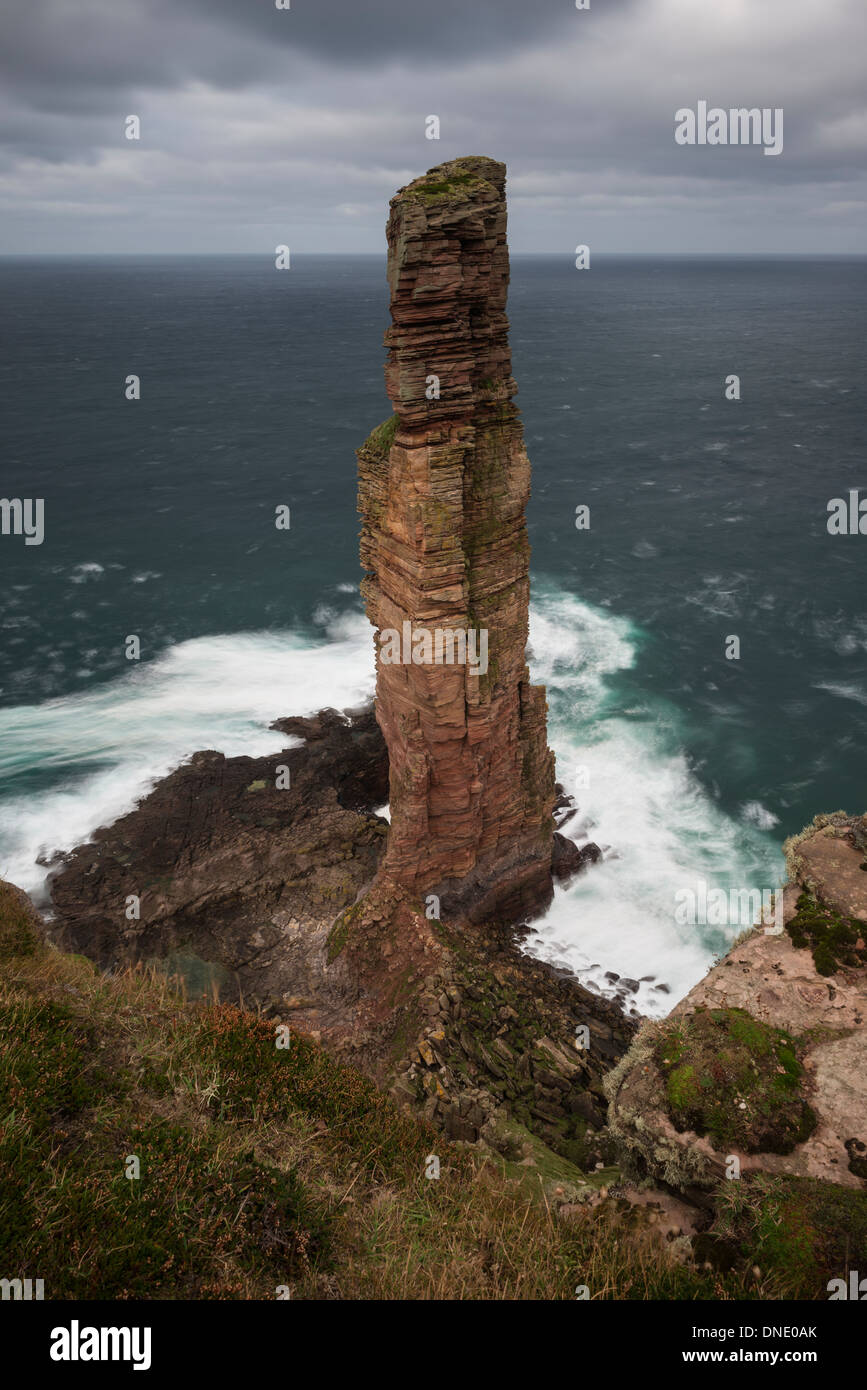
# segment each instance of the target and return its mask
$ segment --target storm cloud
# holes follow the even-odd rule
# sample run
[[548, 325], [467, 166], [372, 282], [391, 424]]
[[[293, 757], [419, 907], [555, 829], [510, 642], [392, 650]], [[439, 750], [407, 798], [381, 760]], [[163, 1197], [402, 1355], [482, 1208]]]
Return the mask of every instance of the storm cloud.
[[[460, 154], [483, 152], [508, 163], [512, 248], [568, 254], [579, 241], [603, 251], [863, 252], [867, 195], [867, 105], [863, 77], [867, 8], [859, 0], [592, 0], [590, 10], [577, 10], [573, 0], [372, 0], [294, 0], [282, 11], [270, 0], [26, 0], [1, 0], [0, 16], [0, 249], [4, 252], [270, 251], [284, 241], [295, 251], [381, 252], [388, 199], [397, 187], [432, 165]], [[757, 147], [683, 147], [674, 140], [675, 112], [701, 100], [713, 106], [783, 108], [786, 136], [782, 155], [768, 160]], [[141, 140], [126, 140], [123, 126], [130, 113], [141, 117]], [[424, 138], [428, 115], [440, 117], [440, 140]]]

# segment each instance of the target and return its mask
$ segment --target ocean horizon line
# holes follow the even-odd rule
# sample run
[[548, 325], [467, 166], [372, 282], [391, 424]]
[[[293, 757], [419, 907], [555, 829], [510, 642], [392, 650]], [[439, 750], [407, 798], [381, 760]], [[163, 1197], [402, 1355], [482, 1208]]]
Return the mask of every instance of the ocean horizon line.
[[[593, 261], [673, 262], [686, 260], [699, 261], [834, 261], [839, 262], [867, 260], [867, 251], [825, 252], [810, 251], [786, 252], [744, 251], [607, 252], [593, 250]], [[118, 251], [66, 251], [60, 252], [0, 251], [0, 261], [42, 260], [54, 262], [76, 260], [209, 260], [224, 259], [247, 260], [273, 260], [273, 252], [269, 249], [261, 251], [164, 251], [160, 252]], [[308, 260], [387, 260], [386, 253], [359, 251], [316, 251], [292, 250], [293, 258]], [[574, 251], [569, 248], [562, 251], [510, 251], [511, 261], [525, 259], [574, 260]]]

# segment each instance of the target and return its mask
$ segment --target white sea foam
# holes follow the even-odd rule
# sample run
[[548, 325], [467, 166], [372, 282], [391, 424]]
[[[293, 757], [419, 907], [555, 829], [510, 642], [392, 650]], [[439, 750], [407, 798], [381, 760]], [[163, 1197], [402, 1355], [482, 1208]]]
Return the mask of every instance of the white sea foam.
[[867, 705], [867, 691], [852, 682], [814, 682], [814, 688], [826, 691], [840, 698], [853, 701], [863, 705]]
[[337, 619], [321, 641], [304, 640], [289, 633], [250, 633], [200, 638], [177, 645], [154, 660], [93, 691], [38, 704], [0, 710], [0, 782], [31, 769], [53, 784], [47, 790], [26, 789], [0, 800], [0, 874], [36, 895], [41, 890], [47, 871], [36, 859], [70, 848], [133, 807], [154, 782], [198, 749], [215, 749], [229, 755], [262, 756], [288, 745], [286, 736], [267, 727], [279, 716], [314, 711], [323, 706], [355, 707], [373, 693], [373, 659], [369, 625], [359, 613]]
[[[639, 990], [626, 995], [642, 1013], [664, 1014], [701, 976], [739, 930], [678, 925], [675, 920], [676, 892], [693, 887], [700, 877], [713, 887], [777, 887], [783, 862], [776, 846], [753, 822], [745, 825], [724, 814], [691, 771], [679, 737], [679, 711], [660, 702], [644, 701], [642, 718], [617, 706], [613, 677], [635, 664], [639, 636], [629, 623], [564, 594], [538, 591], [531, 615], [532, 675], [549, 687], [549, 740], [557, 755], [557, 776], [581, 808], [562, 832], [580, 844], [591, 839], [606, 850], [606, 858], [556, 893], [550, 909], [534, 926], [525, 948], [533, 955], [574, 970], [589, 986], [612, 995], [620, 986], [606, 978], [606, 971], [639, 982]], [[655, 987], [669, 985], [668, 995]]]
[[89, 579], [98, 579], [104, 572], [104, 567], [96, 562], [86, 562], [75, 566], [70, 575], [71, 582], [77, 584], [81, 584], [85, 582]]
[[[679, 738], [680, 711], [644, 696], [617, 703], [617, 677], [634, 665], [639, 637], [629, 622], [555, 589], [539, 590], [531, 615], [532, 676], [549, 687], [550, 739], [557, 755], [557, 775], [581, 807], [562, 833], [606, 847], [606, 859], [557, 893], [548, 914], [535, 925], [526, 947], [532, 954], [574, 969], [590, 985], [613, 994], [607, 971], [640, 981], [639, 991], [628, 995], [644, 1013], [663, 1013], [697, 980], [726, 941], [719, 928], [683, 928], [674, 922], [675, 893], [702, 877], [715, 887], [776, 886], [780, 861], [776, 847], [760, 826], [725, 816], [691, 772]], [[316, 614], [322, 638], [267, 632], [205, 637], [174, 646], [160, 657], [88, 693], [0, 711], [0, 779], [9, 789], [0, 802], [0, 874], [38, 896], [48, 871], [36, 860], [73, 846], [130, 809], [157, 779], [198, 749], [261, 756], [281, 749], [288, 739], [267, 726], [282, 715], [358, 705], [373, 693], [373, 645], [369, 623], [356, 609], [341, 614], [325, 604]], [[662, 982], [670, 986], [670, 995], [653, 988]]]
[[771, 829], [779, 823], [779, 817], [760, 802], [755, 800], [745, 802], [741, 809], [741, 813], [744, 820], [757, 826], [762, 829]]

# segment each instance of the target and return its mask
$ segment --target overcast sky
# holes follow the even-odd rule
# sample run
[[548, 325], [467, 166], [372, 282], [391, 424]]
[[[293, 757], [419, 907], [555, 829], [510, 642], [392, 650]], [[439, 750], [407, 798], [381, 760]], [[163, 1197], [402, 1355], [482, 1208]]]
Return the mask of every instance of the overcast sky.
[[[0, 252], [259, 252], [287, 242], [294, 251], [383, 252], [388, 199], [398, 187], [436, 163], [463, 154], [487, 154], [508, 163], [511, 249], [568, 253], [581, 241], [597, 252], [865, 252], [867, 101], [863, 63], [867, 52], [867, 0], [591, 0], [590, 10], [576, 11], [574, 0], [291, 0], [291, 10], [277, 10], [275, 0], [0, 0]], [[766, 157], [760, 147], [684, 147], [674, 142], [675, 110], [701, 101], [720, 107], [784, 108], [784, 149], [779, 157]], [[125, 139], [125, 118], [140, 116], [141, 141]], [[440, 117], [441, 140], [425, 139], [425, 117]]]

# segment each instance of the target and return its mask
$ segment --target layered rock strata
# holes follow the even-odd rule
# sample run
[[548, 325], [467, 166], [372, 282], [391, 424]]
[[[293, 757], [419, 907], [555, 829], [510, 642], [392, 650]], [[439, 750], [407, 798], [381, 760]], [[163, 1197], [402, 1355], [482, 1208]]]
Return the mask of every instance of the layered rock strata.
[[[546, 691], [531, 684], [524, 654], [528, 639], [529, 549], [525, 517], [531, 474], [515, 403], [505, 304], [509, 277], [504, 165], [476, 156], [439, 165], [392, 198], [387, 234], [392, 325], [387, 334], [386, 384], [396, 415], [359, 449], [359, 507], [363, 520], [361, 552], [367, 613], [377, 630], [377, 716], [389, 750], [391, 823], [384, 869], [417, 897], [436, 893], [448, 913], [520, 915], [545, 903], [550, 896], [554, 791], [553, 755], [546, 745]], [[449, 637], [442, 638], [442, 660], [423, 644], [438, 633], [487, 634], [487, 663], [448, 663]], [[399, 635], [402, 660], [386, 648], [386, 633]], [[485, 638], [468, 636], [480, 656]]]

